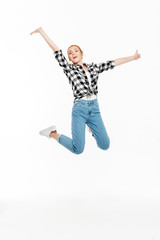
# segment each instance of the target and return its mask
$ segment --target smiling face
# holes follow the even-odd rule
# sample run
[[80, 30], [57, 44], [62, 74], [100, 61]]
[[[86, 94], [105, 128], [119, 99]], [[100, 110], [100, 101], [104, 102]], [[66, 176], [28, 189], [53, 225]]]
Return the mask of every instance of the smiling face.
[[82, 61], [83, 56], [83, 52], [81, 52], [79, 48], [76, 46], [71, 46], [70, 48], [69, 46], [68, 52], [67, 50], [69, 60], [73, 62], [73, 64], [77, 64]]

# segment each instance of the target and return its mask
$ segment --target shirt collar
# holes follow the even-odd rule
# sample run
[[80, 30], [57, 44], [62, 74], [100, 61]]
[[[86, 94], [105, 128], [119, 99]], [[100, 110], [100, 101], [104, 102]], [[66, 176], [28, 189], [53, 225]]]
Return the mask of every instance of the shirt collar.
[[[69, 64], [72, 69], [83, 69], [83, 67], [82, 66], [78, 64], [79, 65]], [[92, 65], [92, 63], [90, 64], [84, 63], [82, 64], [88, 68]]]

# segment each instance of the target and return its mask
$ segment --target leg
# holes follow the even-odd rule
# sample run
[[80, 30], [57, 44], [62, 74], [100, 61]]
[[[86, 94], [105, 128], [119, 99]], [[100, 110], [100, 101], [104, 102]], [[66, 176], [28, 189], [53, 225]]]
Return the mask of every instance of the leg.
[[51, 131], [50, 135], [49, 136], [55, 139], [56, 140], [57, 140], [60, 134], [58, 134], [56, 130], [55, 131]]
[[72, 139], [64, 135], [57, 134], [57, 132], [53, 132], [49, 135], [54, 138], [62, 145], [72, 152], [72, 153], [79, 154], [83, 152], [85, 144], [85, 118], [82, 110], [80, 107], [76, 107], [72, 109]]
[[95, 139], [98, 147], [104, 150], [107, 150], [109, 148], [110, 144], [110, 140], [105, 127], [103, 122], [99, 108], [99, 107], [98, 103], [96, 103], [92, 110], [92, 112], [87, 122], [88, 127], [89, 127], [92, 132]]

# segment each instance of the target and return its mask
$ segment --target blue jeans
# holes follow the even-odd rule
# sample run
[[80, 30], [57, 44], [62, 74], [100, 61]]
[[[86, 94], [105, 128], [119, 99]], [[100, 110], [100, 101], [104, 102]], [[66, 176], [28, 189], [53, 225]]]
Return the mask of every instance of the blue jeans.
[[99, 104], [97, 99], [93, 100], [87, 100], [79, 99], [74, 102], [72, 109], [72, 139], [66, 136], [61, 134], [58, 138], [57, 141], [62, 145], [73, 153], [78, 154], [82, 153], [84, 149], [85, 143], [85, 131], [86, 123], [88, 126], [91, 130], [96, 141], [98, 147], [104, 150], [108, 149], [110, 144], [110, 140], [109, 138], [102, 119], [101, 116], [99, 108]]

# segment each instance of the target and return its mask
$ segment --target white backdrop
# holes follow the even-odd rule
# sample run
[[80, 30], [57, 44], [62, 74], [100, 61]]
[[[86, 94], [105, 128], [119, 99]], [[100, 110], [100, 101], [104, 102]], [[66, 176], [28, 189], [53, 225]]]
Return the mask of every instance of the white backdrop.
[[[1, 71], [0, 104], [1, 108], [0, 129], [1, 156], [0, 161], [0, 239], [8, 239], [85, 239], [156, 239], [160, 239], [160, 173], [160, 97], [159, 92], [160, 82], [160, 64], [159, 60], [160, 48], [160, 21], [158, 0], [148, 1], [139, 1], [115, 0], [111, 1], [99, 0], [98, 2], [86, 1], [61, 0], [57, 1], [30, 0], [26, 1], [11, 1], [1, 2], [0, 7], [0, 59]], [[86, 143], [84, 152], [80, 155], [74, 155], [53, 139], [48, 139], [39, 135], [39, 131], [51, 125], [57, 125], [58, 132], [71, 137], [71, 113], [73, 102], [73, 94], [67, 78], [54, 56], [53, 51], [38, 32], [30, 37], [30, 33], [40, 26], [64, 53], [67, 59], [67, 49], [72, 43], [80, 46], [84, 53], [83, 62], [99, 62], [133, 55], [137, 49], [141, 55], [140, 59], [121, 65], [100, 74], [98, 83], [99, 89], [98, 98], [103, 119], [111, 141], [110, 149], [106, 151], [99, 149], [90, 133], [86, 129]]]

